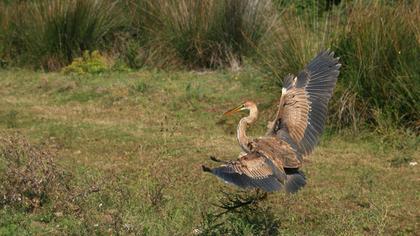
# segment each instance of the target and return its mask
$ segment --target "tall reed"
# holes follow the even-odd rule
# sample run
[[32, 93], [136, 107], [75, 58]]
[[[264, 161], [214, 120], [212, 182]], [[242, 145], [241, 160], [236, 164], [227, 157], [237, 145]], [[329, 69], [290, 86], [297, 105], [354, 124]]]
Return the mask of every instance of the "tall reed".
[[81, 55], [82, 51], [96, 49], [102, 47], [106, 37], [107, 37], [125, 24], [123, 12], [118, 7], [116, 1], [76, 0], [65, 0], [61, 1], [49, 0], [38, 0], [29, 2], [17, 2], [7, 5], [5, 10], [10, 20], [7, 29], [8, 39], [13, 44], [9, 47], [17, 51], [12, 52], [10, 56], [20, 63], [32, 64], [37, 67], [42, 67], [51, 70], [57, 69], [71, 62], [73, 58]]
[[163, 48], [168, 48], [185, 65], [190, 68], [211, 68], [229, 65], [233, 60], [240, 63], [242, 59], [253, 47], [269, 28], [270, 23], [265, 15], [274, 13], [269, 0], [198, 0], [157, 0], [153, 1], [136, 1], [138, 9], [137, 14], [138, 32], [148, 39], [149, 45], [159, 45]]
[[[420, 68], [417, 63], [420, 56], [419, 24], [420, 6], [419, 2], [400, 4], [386, 3], [379, 1], [369, 2], [357, 1], [352, 3], [346, 3], [326, 14], [321, 14], [313, 10], [297, 14], [295, 8], [285, 10], [271, 36], [265, 39], [258, 49], [257, 62], [265, 71], [275, 78], [276, 83], [289, 72], [297, 73], [320, 49], [332, 48], [340, 58], [343, 65], [334, 98], [331, 105], [331, 116], [330, 124], [337, 128], [350, 127], [356, 130], [365, 124], [374, 126], [379, 122], [378, 117], [390, 116], [385, 119], [400, 126], [418, 129], [420, 113]], [[375, 115], [378, 111], [383, 113], [382, 116]]]
[[[367, 108], [366, 121], [373, 124], [378, 123], [374, 112], [379, 111], [388, 116], [386, 119], [404, 126], [416, 128], [420, 119], [420, 68], [417, 63], [420, 56], [420, 41], [419, 26], [420, 4], [417, 0], [410, 4], [386, 4], [376, 1], [370, 4], [359, 0], [356, 4], [349, 6], [345, 24], [341, 30], [340, 40], [333, 46], [344, 62], [340, 84], [354, 93], [359, 104], [365, 104]], [[366, 108], [356, 107], [354, 111], [359, 112]]]

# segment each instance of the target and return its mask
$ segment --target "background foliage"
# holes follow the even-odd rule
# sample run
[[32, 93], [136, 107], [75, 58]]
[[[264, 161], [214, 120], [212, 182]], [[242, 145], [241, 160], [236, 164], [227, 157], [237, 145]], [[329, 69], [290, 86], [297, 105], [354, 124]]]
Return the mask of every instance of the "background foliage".
[[336, 129], [349, 128], [355, 131], [364, 126], [388, 128], [392, 126], [409, 128], [419, 133], [420, 67], [417, 62], [420, 55], [420, 5], [418, 1], [395, 2], [391, 1], [323, 1], [247, 0], [243, 1], [233, 0], [184, 0], [180, 1], [164, 0], [153, 1], [141, 0], [112, 1], [78, 0], [51, 1], [47, 0], [29, 1], [1, 1], [0, 6], [0, 66], [21, 66], [54, 70], [58, 70], [81, 57], [84, 51], [100, 50], [109, 60], [116, 60], [118, 64], [124, 63], [130, 68], [152, 67], [176, 69], [194, 69], [229, 68], [237, 70], [244, 66], [256, 67], [276, 84], [281, 85], [280, 79], [289, 73], [296, 73], [320, 50], [330, 48], [340, 57], [343, 65], [340, 79], [331, 108], [330, 125]]

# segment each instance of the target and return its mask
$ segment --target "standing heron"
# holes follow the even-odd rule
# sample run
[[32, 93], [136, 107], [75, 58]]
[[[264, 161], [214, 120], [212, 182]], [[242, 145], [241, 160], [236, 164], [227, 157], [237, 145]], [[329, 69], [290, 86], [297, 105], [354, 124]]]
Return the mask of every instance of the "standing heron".
[[339, 59], [334, 57], [334, 53], [329, 51], [323, 51], [316, 56], [297, 76], [289, 75], [285, 77], [277, 112], [274, 120], [268, 123], [268, 130], [263, 137], [252, 139], [246, 135], [246, 128], [257, 120], [258, 110], [254, 102], [248, 101], [226, 112], [226, 116], [244, 110], [249, 110], [249, 116], [242, 118], [239, 123], [237, 131], [237, 138], [242, 152], [237, 160], [229, 161], [223, 161], [211, 156], [212, 161], [224, 163], [220, 166], [213, 169], [203, 165], [203, 171], [210, 172], [225, 181], [243, 188], [258, 188], [268, 192], [278, 191], [284, 189], [288, 192], [292, 193], [296, 192], [306, 184], [306, 178], [300, 169], [303, 163], [303, 157], [312, 153], [324, 128], [327, 111], [327, 106], [330, 99], [338, 77], [341, 64], [338, 63]]

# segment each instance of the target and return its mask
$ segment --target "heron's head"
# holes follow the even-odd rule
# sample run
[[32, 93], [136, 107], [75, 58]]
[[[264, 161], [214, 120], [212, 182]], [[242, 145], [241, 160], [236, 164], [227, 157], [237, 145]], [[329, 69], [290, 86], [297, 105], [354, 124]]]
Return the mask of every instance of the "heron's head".
[[254, 102], [250, 101], [247, 101], [242, 104], [236, 107], [225, 112], [224, 115], [231, 115], [240, 111], [247, 110], [252, 111], [257, 110], [256, 105]]

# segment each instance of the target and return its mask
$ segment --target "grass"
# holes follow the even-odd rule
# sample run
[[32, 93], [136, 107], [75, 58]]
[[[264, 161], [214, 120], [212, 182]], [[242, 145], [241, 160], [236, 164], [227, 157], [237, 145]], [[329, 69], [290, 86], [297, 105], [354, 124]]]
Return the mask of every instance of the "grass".
[[[396, 132], [391, 140], [382, 135], [361, 132], [358, 136], [338, 135], [327, 130], [321, 143], [304, 167], [310, 183], [297, 195], [274, 194], [239, 214], [234, 212], [215, 217], [221, 210], [213, 205], [227, 201], [221, 189], [235, 197], [237, 193], [244, 198], [248, 196], [202, 172], [199, 165], [209, 162], [208, 155], [214, 155], [224, 158], [235, 158], [239, 151], [234, 135], [239, 117], [227, 119], [221, 116], [222, 112], [248, 99], [257, 101], [262, 112], [260, 119], [250, 132], [254, 137], [263, 133], [269, 116], [274, 112], [274, 102], [279, 92], [277, 88], [269, 85], [261, 74], [251, 69], [236, 73], [222, 71], [201, 73], [178, 71], [141, 70], [136, 72], [84, 76], [14, 70], [0, 71], [0, 129], [3, 134], [21, 133], [34, 145], [48, 141], [47, 148], [57, 150], [53, 159], [59, 168], [65, 170], [71, 178], [70, 185], [75, 195], [71, 207], [64, 207], [57, 201], [52, 200], [28, 212], [10, 204], [3, 205], [0, 211], [0, 234], [102, 234], [189, 235], [200, 232], [211, 234], [226, 233], [255, 235], [269, 233], [296, 235], [311, 233], [318, 235], [343, 234], [370, 234], [414, 235], [419, 231], [418, 216], [418, 166], [410, 166], [408, 162], [419, 161], [418, 136]], [[6, 166], [0, 162], [0, 170]]]

